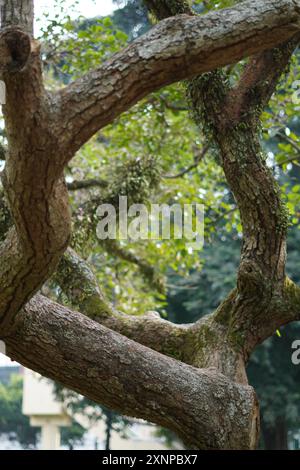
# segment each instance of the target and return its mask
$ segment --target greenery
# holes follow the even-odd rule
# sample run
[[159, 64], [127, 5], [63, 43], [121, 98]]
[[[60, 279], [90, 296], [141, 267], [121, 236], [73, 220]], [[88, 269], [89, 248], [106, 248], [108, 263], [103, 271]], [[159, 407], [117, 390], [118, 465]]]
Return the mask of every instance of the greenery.
[[[22, 413], [22, 405], [23, 379], [21, 375], [13, 374], [8, 384], [0, 383], [0, 437], [5, 438], [20, 445], [23, 449], [33, 449], [37, 447], [40, 430], [30, 425], [29, 418]], [[82, 443], [86, 430], [75, 421], [73, 421], [72, 425], [66, 428], [62, 428], [61, 438], [62, 444], [70, 449]]]
[[[73, 245], [83, 258], [90, 262], [106, 295], [117, 309], [137, 315], [158, 305], [162, 315], [177, 323], [189, 323], [213, 311], [234, 285], [241, 240], [241, 226], [235, 202], [226, 185], [216, 150], [207, 141], [190, 116], [183, 85], [177, 84], [153, 93], [91, 139], [78, 153], [76, 160], [69, 165], [66, 176], [68, 182], [100, 178], [107, 182], [106, 189], [97, 187], [71, 192], [72, 211], [76, 218]], [[93, 224], [95, 215], [89, 202], [111, 200], [123, 191], [130, 197], [132, 202], [163, 203], [200, 203], [205, 205], [205, 247], [202, 252], [188, 251], [185, 240], [168, 240], [120, 241], [122, 249], [133, 253], [164, 275], [165, 290], [161, 290], [142, 273], [138, 265], [121, 256], [114, 256], [97, 237]], [[43, 55], [49, 88], [59, 88], [103, 62], [128, 42], [148, 29], [152, 21], [139, 0], [133, 0], [126, 2], [116, 1], [119, 7], [110, 18], [81, 19], [75, 22], [61, 9], [61, 1], [57, 1], [57, 13], [54, 19], [48, 18], [48, 26], [42, 30]], [[261, 136], [268, 165], [282, 186], [282, 192], [288, 208], [290, 225], [288, 271], [296, 282], [300, 282], [300, 270], [296, 257], [300, 239], [300, 186], [299, 182], [300, 138], [299, 105], [294, 98], [294, 84], [300, 72], [299, 54], [295, 54], [289, 70], [284, 76], [268, 107], [263, 113]], [[299, 368], [292, 365], [290, 347], [293, 339], [299, 337], [300, 327], [295, 324], [281, 330], [281, 337], [275, 335], [258, 348], [249, 363], [249, 377], [259, 396], [262, 410], [262, 447], [286, 447], [288, 433], [300, 428]], [[0, 385], [0, 431], [25, 447], [36, 446], [36, 434], [20, 411], [21, 403], [21, 379], [15, 377], [7, 387]], [[62, 400], [68, 403], [73, 412], [91, 413], [90, 420], [109, 419], [111, 427], [124, 434], [129, 421], [66, 391], [58, 391]], [[234, 4], [232, 0], [212, 1], [194, 1], [195, 8], [200, 13]], [[82, 438], [82, 430], [75, 426], [71, 435], [64, 431], [64, 440], [70, 446]], [[68, 303], [55, 283], [50, 286], [50, 295]], [[231, 80], [240, 75], [240, 65], [234, 69]], [[171, 446], [170, 436], [167, 432], [166, 438]]]

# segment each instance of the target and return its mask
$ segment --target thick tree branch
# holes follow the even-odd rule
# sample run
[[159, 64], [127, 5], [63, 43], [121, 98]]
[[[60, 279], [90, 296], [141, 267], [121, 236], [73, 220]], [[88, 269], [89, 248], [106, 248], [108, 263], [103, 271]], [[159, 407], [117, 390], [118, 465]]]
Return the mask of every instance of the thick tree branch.
[[183, 177], [185, 175], [190, 172], [194, 169], [198, 167], [199, 163], [203, 160], [207, 153], [210, 147], [209, 145], [205, 145], [199, 154], [195, 156], [194, 163], [193, 163], [176, 174], [172, 175], [164, 175], [163, 177], [167, 179], [174, 179]]
[[214, 370], [205, 370], [197, 369], [151, 350], [116, 333], [77, 313], [71, 311], [40, 296], [35, 296], [20, 313], [14, 333], [5, 338], [8, 356], [13, 359], [51, 379], [123, 414], [145, 419], [167, 427], [177, 433], [189, 447], [205, 449], [253, 449], [257, 441], [257, 419], [258, 409], [255, 395], [252, 388], [232, 382]]
[[230, 125], [237, 124], [244, 121], [248, 121], [251, 116], [253, 120], [258, 119], [262, 111], [269, 101], [276, 88], [282, 74], [289, 64], [292, 55], [300, 40], [300, 34], [296, 34], [292, 39], [276, 48], [264, 52], [251, 58], [249, 64], [246, 65], [237, 85], [229, 92], [226, 102], [226, 110], [230, 121]]
[[[67, 192], [62, 177], [63, 168], [58, 150], [59, 146], [52, 124], [51, 102], [44, 88], [43, 83], [39, 49], [32, 41], [29, 59], [24, 67], [13, 71], [9, 69], [2, 74], [6, 85], [6, 104], [3, 108], [8, 142], [8, 149], [4, 174], [2, 178], [14, 223], [4, 242], [0, 247], [0, 324], [8, 329], [12, 326], [18, 311], [31, 296], [38, 290], [53, 271], [68, 244], [70, 236], [70, 217], [67, 201]], [[19, 0], [14, 2], [6, 0], [2, 12], [2, 23], [5, 27], [11, 21], [22, 27], [29, 26], [32, 22], [28, 16], [32, 9], [28, 7], [33, 3]]]
[[255, 316], [247, 329], [245, 337], [245, 351], [246, 357], [249, 357], [257, 345], [261, 343], [274, 334], [277, 329], [289, 323], [300, 320], [300, 287], [295, 284], [292, 280], [286, 277], [283, 288], [282, 295], [274, 295], [268, 308], [264, 313], [264, 315]]
[[79, 310], [97, 322], [159, 352], [180, 360], [186, 363], [202, 368], [215, 368], [231, 379], [239, 383], [247, 384], [244, 359], [236, 348], [236, 343], [231, 341], [230, 324], [230, 317], [224, 318], [224, 313], [236, 303], [237, 295], [235, 291], [223, 302], [217, 311], [202, 318], [198, 322], [191, 324], [178, 325], [162, 319], [157, 312], [148, 312], [137, 316], [127, 315], [113, 308], [102, 294], [100, 287], [90, 267], [72, 250], [68, 250], [61, 262], [54, 278], [74, 308]]
[[297, 0], [267, 0], [263, 2], [257, 0], [243, 3], [232, 8], [209, 13], [203, 16], [193, 17], [186, 15], [179, 16], [162, 21], [148, 33], [138, 39], [99, 68], [89, 73], [57, 93], [57, 132], [62, 143], [67, 151], [66, 159], [71, 158], [76, 151], [97, 131], [114, 120], [120, 114], [149, 93], [165, 85], [235, 62], [250, 55], [277, 45], [295, 34], [299, 30], [300, 4]]
[[[252, 336], [252, 350], [256, 331], [256, 342], [260, 342], [257, 324], [264, 325], [270, 336], [277, 326], [270, 306], [274, 300], [282, 297], [285, 275], [285, 244], [288, 216], [280, 197], [280, 191], [278, 185], [263, 159], [259, 138], [259, 118], [261, 110], [267, 103], [276, 86], [279, 78], [286, 66], [299, 39], [299, 35], [274, 50], [264, 52], [250, 60], [237, 86], [232, 90], [226, 82], [224, 75], [218, 71], [195, 78], [187, 85], [195, 121], [204, 125], [208, 136], [216, 142], [220, 152], [221, 162], [229, 185], [235, 197], [240, 212], [244, 238], [238, 275], [237, 292], [229, 302], [225, 302], [225, 308], [221, 305], [217, 317], [224, 316], [223, 321], [228, 322], [228, 340], [243, 352], [245, 361], [248, 356], [249, 335]], [[176, 14], [178, 5], [170, 0], [164, 0], [164, 5], [169, 5], [168, 14]], [[158, 4], [156, 13], [161, 19], [161, 13]]]

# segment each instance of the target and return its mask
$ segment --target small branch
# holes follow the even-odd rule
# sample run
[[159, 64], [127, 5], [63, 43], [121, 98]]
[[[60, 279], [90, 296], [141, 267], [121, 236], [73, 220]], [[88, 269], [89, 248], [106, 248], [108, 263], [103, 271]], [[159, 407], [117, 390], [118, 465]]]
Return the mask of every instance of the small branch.
[[277, 166], [281, 167], [286, 164], [296, 162], [294, 161], [299, 161], [300, 159], [300, 154], [298, 155], [296, 155], [292, 157], [286, 159], [280, 162], [275, 164], [273, 167], [274, 168], [278, 167]]
[[202, 160], [203, 160], [207, 153], [210, 147], [209, 146], [205, 146], [199, 154], [200, 155], [197, 155], [193, 164], [189, 165], [189, 166], [178, 173], [173, 175], [164, 175], [163, 177], [167, 179], [175, 179], [183, 177], [185, 175], [190, 172], [197, 167]]
[[212, 219], [208, 225], [208, 227], [211, 226], [215, 226], [219, 224], [226, 216], [230, 215], [236, 211], [238, 210], [237, 206], [235, 206], [230, 209], [218, 215], [214, 218]]
[[67, 189], [73, 191], [77, 190], [94, 188], [95, 187], [106, 188], [110, 185], [109, 184], [106, 180], [96, 179], [91, 179], [87, 180], [79, 181], [75, 181], [68, 183], [67, 184]]
[[61, 306], [37, 294], [19, 313], [16, 328], [13, 333], [5, 337], [7, 355], [11, 358], [49, 378], [107, 407], [125, 415], [144, 419], [166, 427], [177, 433], [189, 448], [216, 449], [254, 449], [256, 444], [258, 435], [257, 421], [258, 417], [257, 399], [252, 387], [235, 383], [216, 371], [209, 369], [198, 369], [156, 352], [102, 326], [82, 315]]
[[112, 255], [116, 256], [123, 260], [133, 264], [137, 266], [146, 280], [150, 285], [154, 289], [163, 294], [165, 293], [165, 281], [162, 276], [158, 275], [155, 269], [149, 262], [135, 254], [132, 250], [124, 249], [117, 240], [112, 240], [108, 239], [103, 241], [103, 245], [106, 251]]
[[275, 90], [281, 75], [288, 65], [292, 55], [300, 40], [300, 35], [296, 34], [292, 39], [276, 48], [262, 52], [261, 54], [254, 56], [246, 66], [238, 83], [231, 91], [228, 95], [225, 105], [230, 121], [231, 126], [246, 119], [252, 118], [258, 120], [263, 109], [269, 101], [272, 95]]
[[162, 94], [160, 96], [159, 94], [159, 99], [163, 102], [165, 107], [170, 110], [172, 111], [179, 112], [183, 111], [185, 112], [189, 111], [189, 107], [186, 105], [181, 105], [174, 103], [168, 101], [166, 97]]

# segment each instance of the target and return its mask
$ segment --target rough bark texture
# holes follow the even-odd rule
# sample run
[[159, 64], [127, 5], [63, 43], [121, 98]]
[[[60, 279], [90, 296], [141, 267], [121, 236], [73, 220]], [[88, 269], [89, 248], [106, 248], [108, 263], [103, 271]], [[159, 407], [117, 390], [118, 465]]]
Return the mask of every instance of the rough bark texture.
[[24, 31], [31, 35], [33, 34], [34, 8], [34, 2], [31, 0], [19, 0], [17, 1], [1, 1], [0, 11], [1, 13], [1, 27], [18, 26], [22, 27]]
[[[4, 0], [2, 10], [2, 29], [0, 35], [0, 68], [7, 87], [7, 103], [4, 108], [8, 148], [1, 153], [6, 160], [2, 179], [9, 211], [0, 193], [0, 326], [0, 337], [6, 341], [9, 357], [119, 412], [147, 419], [171, 428], [190, 446], [196, 448], [255, 448], [258, 436], [258, 407], [254, 392], [247, 384], [245, 364], [254, 347], [282, 324], [299, 319], [300, 291], [285, 275], [285, 241], [287, 225], [286, 212], [275, 180], [266, 166], [259, 143], [258, 130], [260, 112], [267, 102], [299, 39], [300, 2], [295, 0], [273, 0], [244, 2], [230, 9], [195, 17], [185, 0], [146, 1], [154, 14], [162, 21], [147, 34], [116, 55], [101, 67], [56, 93], [50, 94], [44, 89], [38, 44], [32, 39], [33, 0]], [[151, 91], [178, 80], [200, 74], [188, 84], [188, 94], [196, 121], [204, 123], [209, 138], [217, 145], [225, 175], [240, 210], [244, 239], [236, 287], [214, 313], [191, 325], [174, 325], [159, 318], [154, 311], [137, 318], [115, 311], [105, 299], [90, 268], [71, 249], [66, 253], [71, 231], [67, 189], [63, 179], [64, 166], [91, 136]], [[79, 314], [36, 294], [57, 268], [55, 279]], [[215, 69], [252, 54], [258, 54], [251, 58], [235, 88], [230, 88], [221, 71]]]
[[250, 448], [255, 445], [257, 420], [255, 395], [251, 387], [235, 384], [214, 370], [205, 370], [197, 369], [157, 353], [110, 330], [81, 315], [36, 295], [18, 315], [17, 327], [12, 338], [6, 340], [9, 355], [20, 362], [106, 406], [128, 415], [139, 417], [156, 422], [173, 430], [192, 448]]

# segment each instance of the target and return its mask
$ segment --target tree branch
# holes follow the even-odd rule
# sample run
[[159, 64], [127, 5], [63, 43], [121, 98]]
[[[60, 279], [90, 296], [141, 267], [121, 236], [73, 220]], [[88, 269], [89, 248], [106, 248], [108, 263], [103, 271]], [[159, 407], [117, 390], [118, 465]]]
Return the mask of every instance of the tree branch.
[[245, 350], [246, 358], [250, 356], [257, 344], [261, 343], [274, 334], [277, 329], [289, 323], [300, 320], [300, 287], [287, 277], [285, 279], [282, 295], [274, 295], [268, 308], [264, 313], [264, 316], [260, 315], [252, 319], [251, 325], [246, 332]]
[[237, 61], [243, 58], [282, 43], [298, 31], [300, 14], [299, 4], [293, 0], [267, 0], [263, 2], [250, 0], [232, 8], [209, 13], [203, 16], [195, 17], [183, 15], [162, 21], [149, 32], [129, 45], [126, 49], [116, 54], [106, 63], [57, 93], [57, 130], [59, 138], [64, 147], [67, 160], [97, 131], [114, 120], [119, 115], [149, 93], [163, 86]]
[[78, 308], [80, 311], [96, 321], [128, 337], [157, 351], [180, 359], [184, 359], [184, 347], [189, 335], [188, 325], [176, 325], [160, 318], [158, 312], [146, 312], [145, 314], [136, 316], [132, 315], [127, 315], [113, 308], [105, 298], [102, 292], [95, 276], [88, 264], [84, 261], [72, 250], [68, 249], [60, 263], [54, 279], [60, 287], [74, 308]]
[[237, 85], [230, 92], [227, 97], [226, 104], [228, 116], [230, 120], [230, 126], [246, 120], [247, 121], [252, 114], [254, 120], [259, 118], [262, 111], [269, 101], [274, 91], [283, 72], [288, 66], [292, 55], [300, 40], [300, 34], [296, 34], [292, 39], [276, 48], [264, 52], [251, 58], [249, 64], [246, 65]]
[[[225, 315], [224, 321], [229, 318], [228, 329], [228, 341], [242, 351], [246, 360], [248, 338], [252, 331], [256, 331], [256, 341], [260, 342], [258, 330], [254, 325], [258, 322], [264, 323], [269, 332], [274, 323], [269, 320], [272, 315], [270, 308], [272, 300], [282, 297], [285, 274], [286, 233], [288, 220], [287, 212], [281, 200], [279, 187], [263, 158], [259, 138], [259, 120], [261, 109], [265, 106], [274, 90], [281, 74], [286, 67], [299, 38], [299, 34], [287, 43], [283, 44], [277, 49], [263, 52], [252, 59], [246, 68], [237, 86], [231, 89], [222, 72], [218, 71], [197, 77], [188, 84], [188, 91], [195, 121], [204, 125], [207, 135], [216, 143], [220, 153], [221, 161], [227, 181], [234, 195], [240, 212], [244, 238], [242, 248], [241, 261], [238, 272], [237, 293], [225, 308], [220, 307], [218, 317]], [[176, 14], [177, 5], [170, 0], [164, 0], [164, 5], [169, 4], [168, 14]], [[156, 14], [160, 15], [158, 4]]]
[[196, 157], [194, 163], [190, 165], [186, 168], [176, 174], [172, 175], [164, 175], [163, 177], [167, 179], [176, 179], [182, 177], [193, 170], [194, 169], [198, 167], [199, 163], [203, 160], [207, 153], [210, 147], [209, 145], [205, 146], [204, 146], [202, 150]]
[[108, 181], [101, 179], [87, 179], [89, 180], [75, 181], [67, 183], [67, 189], [71, 191], [94, 188], [94, 187], [107, 188], [109, 185]]
[[103, 245], [106, 251], [112, 255], [116, 256], [123, 260], [135, 265], [138, 267], [142, 275], [152, 288], [163, 294], [165, 293], [165, 281], [163, 276], [159, 275], [154, 267], [147, 261], [136, 254], [131, 250], [122, 247], [118, 241], [112, 239], [103, 240]]
[[5, 338], [7, 353], [11, 358], [51, 379], [84, 395], [89, 398], [123, 414], [145, 419], [173, 430], [190, 448], [213, 449], [251, 449], [255, 447], [258, 433], [257, 424], [258, 407], [255, 395], [251, 387], [234, 383], [215, 371], [197, 369], [151, 350], [120, 335], [100, 325], [77, 313], [71, 311], [40, 296], [35, 296], [19, 314], [15, 331]]
[[[53, 271], [69, 242], [70, 234], [70, 217], [67, 200], [67, 192], [62, 179], [63, 166], [58, 150], [59, 146], [52, 125], [52, 109], [50, 97], [45, 91], [43, 83], [39, 46], [31, 40], [30, 54], [24, 67], [13, 69], [9, 68], [2, 74], [6, 87], [6, 104], [3, 108], [8, 142], [5, 170], [2, 179], [14, 223], [5, 240], [0, 247], [0, 323], [2, 328], [9, 329], [13, 324], [19, 310], [34, 293], [38, 290]], [[17, 24], [12, 28], [25, 28], [30, 34], [33, 21], [31, 17], [33, 2], [27, 0], [5, 1], [1, 9], [2, 25]], [[18, 61], [20, 45], [18, 41], [9, 43], [12, 58]], [[27, 33], [21, 33], [27, 38]]]

